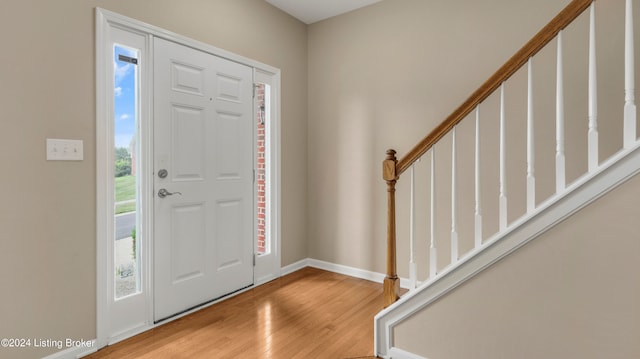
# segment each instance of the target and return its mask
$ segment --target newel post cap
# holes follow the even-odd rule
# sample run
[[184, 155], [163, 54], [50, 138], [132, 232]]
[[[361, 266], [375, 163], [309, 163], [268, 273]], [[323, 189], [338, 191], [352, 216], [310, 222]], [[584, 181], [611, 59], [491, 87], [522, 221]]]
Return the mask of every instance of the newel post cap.
[[386, 150], [386, 157], [383, 163], [383, 179], [386, 181], [397, 181], [396, 170], [397, 160], [395, 155], [396, 151], [392, 149]]

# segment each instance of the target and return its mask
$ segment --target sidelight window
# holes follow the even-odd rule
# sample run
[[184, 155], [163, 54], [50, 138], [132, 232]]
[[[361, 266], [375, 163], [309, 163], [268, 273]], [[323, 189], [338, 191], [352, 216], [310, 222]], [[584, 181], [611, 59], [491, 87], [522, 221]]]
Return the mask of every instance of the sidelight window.
[[114, 267], [115, 271], [114, 292], [116, 300], [140, 292], [140, 241], [137, 241], [139, 189], [138, 172], [139, 155], [138, 138], [139, 79], [138, 62], [139, 54], [138, 50], [122, 46], [114, 45], [114, 52], [114, 180], [115, 204], [114, 209], [115, 223], [113, 244], [114, 248]]

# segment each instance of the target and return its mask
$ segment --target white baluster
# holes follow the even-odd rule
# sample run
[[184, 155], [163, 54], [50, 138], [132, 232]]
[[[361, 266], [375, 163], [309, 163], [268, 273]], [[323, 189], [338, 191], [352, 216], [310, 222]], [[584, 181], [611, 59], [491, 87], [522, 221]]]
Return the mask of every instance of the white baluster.
[[435, 218], [436, 211], [435, 209], [436, 205], [435, 162], [435, 147], [431, 147], [431, 164], [430, 168], [431, 186], [431, 193], [430, 197], [431, 201], [430, 208], [430, 265], [430, 278], [434, 278], [437, 274], [437, 251], [435, 239], [436, 239], [436, 216]]
[[556, 193], [559, 194], [564, 191], [566, 184], [565, 153], [564, 116], [564, 96], [563, 73], [563, 54], [562, 31], [559, 31], [557, 38], [557, 70], [556, 93]]
[[589, 58], [588, 103], [588, 118], [589, 122], [588, 131], [588, 168], [589, 172], [593, 172], [598, 166], [599, 159], [598, 150], [598, 137], [597, 110], [597, 77], [595, 27], [595, 1], [591, 3], [590, 14], [590, 24], [589, 47]]
[[457, 262], [458, 258], [458, 243], [457, 220], [457, 162], [456, 139], [456, 127], [454, 127], [452, 131], [452, 157], [451, 188], [452, 188], [451, 197], [451, 264]]
[[636, 108], [635, 99], [634, 68], [634, 38], [633, 17], [632, 0], [626, 0], [625, 31], [625, 95], [624, 118], [624, 148], [627, 149], [634, 145], [637, 139], [636, 130]]
[[410, 261], [409, 265], [410, 275], [410, 289], [416, 288], [417, 280], [417, 266], [415, 260], [415, 254], [414, 250], [415, 240], [415, 169], [415, 165], [412, 165], [410, 175]]
[[479, 248], [482, 244], [482, 219], [481, 196], [480, 192], [481, 190], [481, 180], [480, 171], [481, 167], [480, 158], [480, 107], [479, 104], [476, 108], [475, 131], [475, 248]]
[[535, 154], [534, 131], [533, 97], [533, 77], [532, 70], [533, 72], [532, 58], [529, 58], [528, 65], [528, 90], [527, 113], [527, 175], [526, 179], [527, 189], [527, 211], [532, 212], [535, 208]]
[[505, 107], [504, 86], [503, 82], [501, 86], [500, 123], [500, 172], [499, 187], [500, 191], [499, 196], [499, 228], [501, 232], [507, 228], [507, 194], [506, 171], [506, 139], [505, 116]]

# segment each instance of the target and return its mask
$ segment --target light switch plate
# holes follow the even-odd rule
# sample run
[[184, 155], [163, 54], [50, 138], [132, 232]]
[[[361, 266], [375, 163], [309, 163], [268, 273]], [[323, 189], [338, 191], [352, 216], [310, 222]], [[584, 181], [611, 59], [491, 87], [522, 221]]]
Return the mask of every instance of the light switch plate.
[[83, 140], [55, 139], [46, 139], [46, 156], [47, 160], [72, 161], [83, 161]]

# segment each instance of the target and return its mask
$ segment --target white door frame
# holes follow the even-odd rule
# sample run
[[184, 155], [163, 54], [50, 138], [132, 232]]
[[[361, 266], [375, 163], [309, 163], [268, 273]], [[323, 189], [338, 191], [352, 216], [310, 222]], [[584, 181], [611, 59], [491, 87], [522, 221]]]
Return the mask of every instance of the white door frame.
[[[268, 196], [270, 200], [268, 227], [274, 256], [262, 258], [262, 264], [254, 268], [255, 286], [280, 276], [281, 265], [280, 194], [280, 70], [270, 66], [168, 31], [101, 8], [96, 8], [96, 185], [97, 189], [96, 220], [97, 231], [96, 236], [96, 343], [92, 351], [127, 338], [154, 327], [153, 316], [152, 259], [153, 239], [153, 183], [151, 175], [142, 179], [141, 211], [143, 212], [140, 232], [148, 234], [140, 239], [143, 250], [142, 256], [143, 268], [142, 287], [145, 297], [146, 320], [118, 333], [111, 333], [109, 322], [113, 309], [108, 298], [113, 292], [109, 273], [112, 269], [113, 251], [108, 244], [113, 237], [114, 182], [113, 177], [113, 90], [112, 86], [113, 68], [109, 47], [113, 43], [112, 30], [117, 29], [144, 37], [146, 41], [144, 51], [147, 55], [141, 64], [148, 73], [153, 68], [152, 47], [154, 37], [164, 38], [254, 68], [254, 81], [268, 83], [271, 87], [271, 128], [269, 140], [271, 157], [270, 172], [272, 176]], [[140, 100], [141, 146], [140, 159], [145, 165], [143, 171], [150, 174], [153, 170], [152, 163], [153, 144], [152, 127], [153, 75], [143, 76], [140, 85], [142, 96]]]

